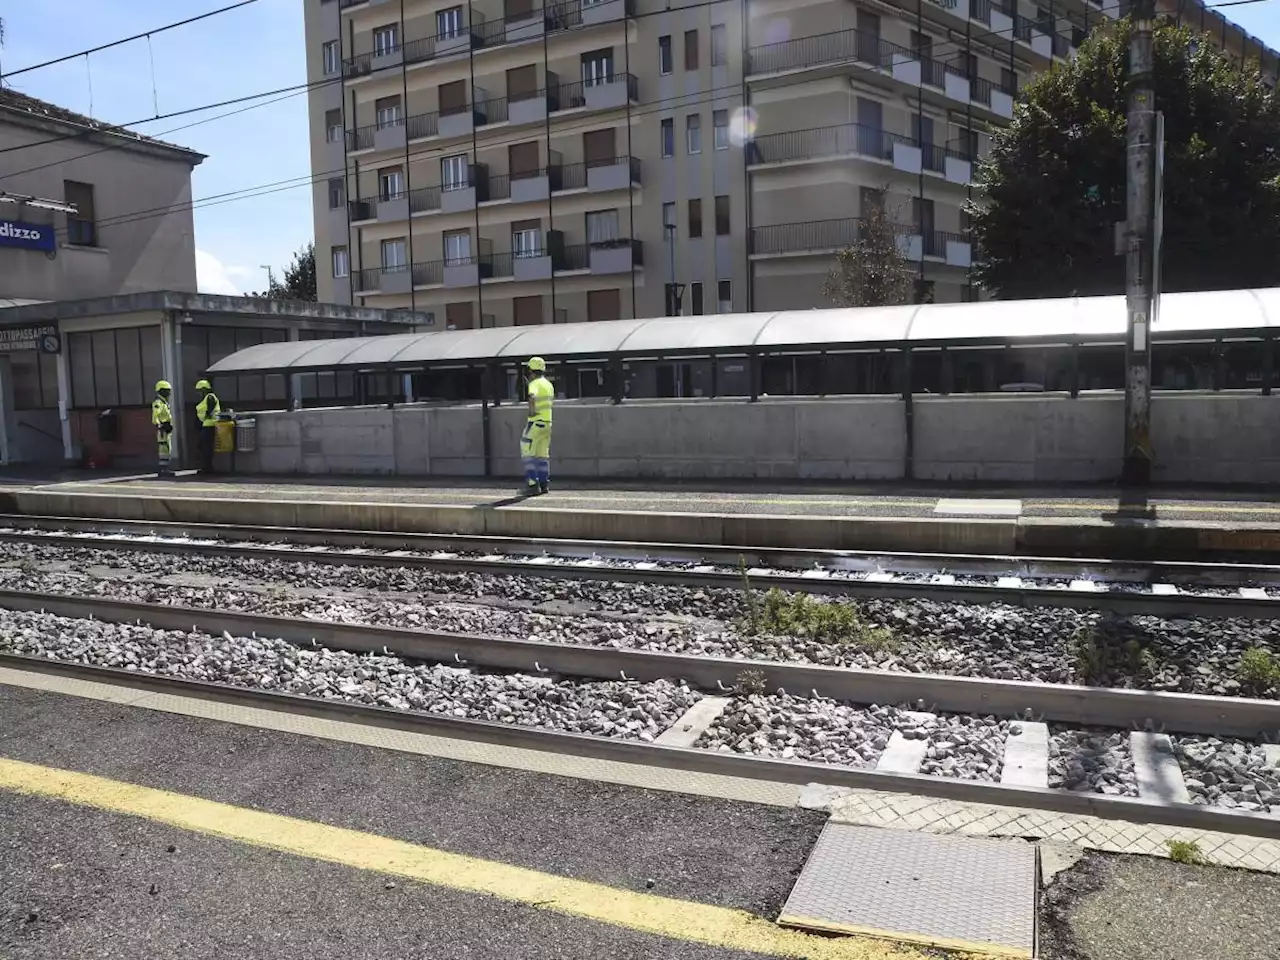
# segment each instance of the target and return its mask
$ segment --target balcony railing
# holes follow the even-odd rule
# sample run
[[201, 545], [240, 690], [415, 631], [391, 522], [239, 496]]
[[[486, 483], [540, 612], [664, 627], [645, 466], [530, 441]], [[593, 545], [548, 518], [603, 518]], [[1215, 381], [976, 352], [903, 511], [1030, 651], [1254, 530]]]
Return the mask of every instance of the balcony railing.
[[488, 200], [505, 200], [511, 197], [511, 181], [527, 180], [546, 177], [552, 192], [562, 189], [562, 166], [557, 165], [509, 174], [496, 175], [489, 178]]
[[596, 86], [607, 86], [611, 84], [625, 81], [628, 98], [632, 101], [639, 101], [638, 82], [636, 77], [628, 73], [615, 73], [602, 77], [559, 84], [559, 104], [553, 109], [562, 110], [578, 108], [586, 106], [588, 88]]
[[[852, 245], [860, 239], [864, 221], [862, 217], [756, 227], [751, 229], [749, 237], [749, 249], [752, 254], [771, 254], [800, 253], [842, 249]], [[899, 237], [916, 236], [921, 237], [921, 254], [926, 257], [945, 258], [948, 241], [968, 243], [970, 238], [964, 234], [936, 230], [922, 231], [916, 226], [898, 223], [893, 225]]]
[[377, 292], [382, 289], [382, 282], [384, 277], [390, 275], [398, 275], [406, 273], [410, 268], [406, 265], [395, 265], [382, 267], [368, 268], [356, 272], [352, 275], [353, 289], [357, 292]]
[[410, 140], [434, 136], [438, 134], [439, 113], [435, 112], [414, 115], [408, 118], [407, 127], [407, 135]]
[[892, 67], [896, 53], [908, 59], [915, 59], [915, 55], [908, 49], [881, 39], [873, 34], [853, 29], [849, 29], [826, 34], [799, 38], [753, 47], [748, 51], [748, 69], [751, 74], [769, 73], [830, 63], [857, 61], [876, 67], [887, 69]]
[[413, 189], [409, 194], [409, 208], [411, 214], [433, 211], [441, 209], [441, 189], [439, 185]]
[[860, 124], [840, 125], [758, 136], [748, 143], [749, 162], [755, 164], [814, 159], [846, 155], [859, 155], [882, 160], [892, 160], [894, 143], [914, 145], [910, 138]]
[[614, 157], [616, 158], [599, 159], [564, 165], [561, 170], [561, 186], [555, 189], [569, 190], [586, 188], [589, 180], [588, 171], [592, 169], [621, 166], [625, 165], [629, 167], [631, 183], [637, 184], [641, 183], [641, 160], [635, 157]]
[[414, 286], [441, 284], [443, 280], [443, 274], [444, 260], [435, 260], [437, 261], [423, 262], [414, 264], [412, 272], [412, 281]]

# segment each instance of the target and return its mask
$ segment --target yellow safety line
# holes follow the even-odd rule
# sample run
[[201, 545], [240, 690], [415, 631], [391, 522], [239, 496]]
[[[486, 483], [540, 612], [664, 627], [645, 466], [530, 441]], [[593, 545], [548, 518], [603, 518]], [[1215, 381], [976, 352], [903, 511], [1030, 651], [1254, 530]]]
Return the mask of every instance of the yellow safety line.
[[784, 928], [744, 911], [618, 889], [361, 832], [235, 806], [105, 778], [0, 758], [0, 790], [59, 800], [170, 825], [177, 828], [289, 854], [400, 877], [443, 888], [492, 896], [533, 907], [667, 938], [776, 957], [807, 958], [811, 960], [923, 960], [923, 953], [911, 948], [864, 938], [831, 939]]

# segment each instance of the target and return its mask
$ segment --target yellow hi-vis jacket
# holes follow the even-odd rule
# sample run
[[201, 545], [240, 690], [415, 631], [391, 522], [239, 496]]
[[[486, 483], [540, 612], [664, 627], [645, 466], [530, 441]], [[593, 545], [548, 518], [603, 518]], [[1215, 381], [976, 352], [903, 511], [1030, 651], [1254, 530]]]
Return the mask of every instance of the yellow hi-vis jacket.
[[208, 392], [196, 405], [196, 414], [202, 426], [207, 427], [216, 425], [218, 416], [221, 412], [220, 401], [213, 392]]
[[553, 385], [545, 376], [539, 376], [530, 381], [528, 387], [528, 396], [534, 400], [534, 409], [528, 416], [529, 421], [540, 421], [550, 424], [552, 420], [552, 407], [555, 393]]
[[172, 423], [172, 416], [169, 403], [161, 397], [157, 397], [153, 399], [152, 410], [152, 423], [157, 427]]

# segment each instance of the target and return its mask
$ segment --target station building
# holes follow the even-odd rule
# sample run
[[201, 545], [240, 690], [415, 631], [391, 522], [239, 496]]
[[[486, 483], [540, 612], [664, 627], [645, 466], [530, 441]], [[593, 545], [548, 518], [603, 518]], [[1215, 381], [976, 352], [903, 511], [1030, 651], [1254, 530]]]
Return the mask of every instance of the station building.
[[[77, 300], [26, 303], [0, 310], [0, 463], [77, 464], [154, 466], [155, 438], [149, 417], [155, 381], [165, 378], [173, 384], [179, 458], [194, 457], [193, 384], [217, 361], [252, 345], [358, 337], [432, 328], [433, 317], [406, 312], [303, 302], [164, 291]], [[363, 380], [348, 370], [289, 376], [278, 372], [218, 377], [215, 386], [225, 409], [289, 408], [315, 404], [340, 405], [363, 402]]]

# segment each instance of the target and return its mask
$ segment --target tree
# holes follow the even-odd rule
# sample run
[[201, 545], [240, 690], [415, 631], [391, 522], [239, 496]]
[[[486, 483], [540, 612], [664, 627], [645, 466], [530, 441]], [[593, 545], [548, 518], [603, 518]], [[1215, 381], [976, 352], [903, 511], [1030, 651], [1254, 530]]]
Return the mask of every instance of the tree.
[[873, 207], [859, 222], [857, 236], [853, 243], [838, 253], [836, 266], [829, 272], [822, 289], [823, 294], [839, 306], [859, 307], [907, 304], [913, 302], [918, 271], [903, 255], [899, 239], [902, 231], [881, 204]]
[[283, 283], [271, 276], [268, 291], [254, 295], [270, 299], [308, 301], [313, 302], [317, 300], [317, 281], [314, 243], [309, 243], [294, 254], [293, 261], [283, 270]]
[[[1011, 126], [993, 137], [992, 152], [975, 177], [984, 198], [970, 207], [975, 248], [980, 251], [974, 277], [995, 294], [1008, 298], [1117, 294], [1124, 290], [1125, 261], [1115, 253], [1115, 223], [1126, 219], [1126, 91], [1130, 22], [1126, 20], [1093, 31], [1072, 62], [1059, 64], [1027, 86]], [[1159, 23], [1154, 42], [1155, 107], [1164, 114], [1166, 143], [1162, 286], [1169, 291], [1274, 286], [1280, 279], [1280, 114], [1275, 96], [1263, 86], [1255, 66], [1236, 68], [1208, 43], [1198, 43], [1191, 30]]]

